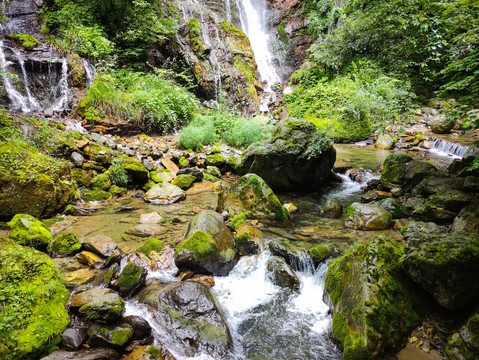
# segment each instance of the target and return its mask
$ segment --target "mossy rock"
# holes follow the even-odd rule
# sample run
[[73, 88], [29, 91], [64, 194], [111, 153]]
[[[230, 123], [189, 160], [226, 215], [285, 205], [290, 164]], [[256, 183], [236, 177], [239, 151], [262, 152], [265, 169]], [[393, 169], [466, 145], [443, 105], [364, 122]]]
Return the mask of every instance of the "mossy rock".
[[234, 216], [229, 225], [233, 230], [237, 231], [238, 227], [241, 225], [246, 223], [246, 216], [243, 212]]
[[86, 156], [91, 160], [99, 164], [104, 168], [108, 168], [111, 164], [113, 156], [113, 152], [112, 149], [96, 144], [88, 145], [83, 150]]
[[418, 208], [413, 212], [413, 216], [419, 220], [428, 221], [432, 221], [440, 223], [451, 222], [459, 213], [462, 208], [467, 205], [473, 199], [472, 195], [463, 192], [458, 190], [449, 190], [447, 191], [435, 194], [429, 197], [422, 207]]
[[79, 309], [79, 313], [87, 319], [91, 321], [101, 320], [104, 321], [113, 321], [119, 319], [122, 315], [125, 309], [125, 302], [118, 294], [114, 293], [109, 293], [102, 296], [83, 306]]
[[113, 195], [114, 196], [121, 196], [127, 193], [128, 190], [126, 188], [120, 187], [116, 185], [112, 185], [109, 190], [109, 193]]
[[237, 227], [237, 232], [234, 239], [236, 249], [240, 255], [249, 255], [258, 254], [264, 247], [263, 235], [261, 231], [253, 226], [242, 223]]
[[52, 157], [42, 154], [26, 144], [0, 142], [0, 218], [10, 218], [17, 214], [25, 213], [38, 217], [50, 217], [60, 212], [69, 204], [78, 198], [78, 191], [75, 184], [70, 181], [70, 168], [67, 162], [58, 160]]
[[43, 223], [32, 216], [27, 214], [17, 214], [8, 224], [10, 228], [9, 237], [17, 243], [23, 245], [45, 249], [53, 238], [53, 237], [49, 230], [45, 227]]
[[436, 301], [442, 306], [454, 310], [471, 304], [479, 295], [479, 284], [477, 280], [479, 276], [479, 235], [441, 234], [426, 234], [415, 237], [408, 237], [406, 245], [406, 250], [402, 264], [403, 269], [413, 280], [433, 296]]
[[142, 189], [147, 192], [148, 191], [154, 186], [157, 184], [154, 181], [150, 180], [145, 184], [143, 185]]
[[76, 235], [72, 233], [65, 234], [61, 234], [57, 237], [49, 244], [48, 249], [49, 252], [54, 252], [63, 255], [68, 255], [73, 254], [79, 251], [82, 245]]
[[397, 244], [394, 240], [379, 236], [367, 243], [358, 244], [349, 249], [346, 254], [331, 261], [326, 277], [325, 290], [329, 296], [334, 314], [333, 321], [333, 333], [344, 348], [344, 355], [349, 359], [383, 359], [385, 355], [402, 347], [403, 341], [413, 328], [419, 324], [426, 311], [431, 305], [428, 301], [426, 295], [407, 278], [401, 271], [400, 262], [405, 249]]
[[221, 180], [217, 177], [208, 173], [204, 173], [204, 180], [206, 180], [206, 181], [215, 183], [220, 181]]
[[322, 263], [328, 259], [332, 254], [332, 253], [329, 247], [325, 245], [319, 245], [317, 246], [309, 249], [309, 253], [315, 263]]
[[135, 183], [140, 184], [144, 184], [148, 182], [149, 177], [149, 173], [148, 171], [142, 163], [134, 161], [130, 161], [122, 165], [123, 169], [125, 169], [128, 174], [134, 182]]
[[25, 34], [14, 34], [10, 35], [6, 35], [6, 39], [7, 38], [13, 41], [23, 47], [25, 50], [30, 51], [34, 48], [40, 44], [40, 41], [33, 37], [33, 36]]
[[136, 251], [143, 254], [147, 256], [149, 256], [151, 252], [153, 252], [160, 253], [163, 248], [164, 244], [162, 240], [159, 240], [155, 238], [151, 237], [140, 246]]
[[147, 270], [141, 267], [133, 262], [128, 262], [122, 271], [119, 277], [114, 286], [119, 292], [121, 296], [125, 297], [129, 297], [142, 287], [145, 283], [147, 274]]
[[101, 201], [110, 200], [112, 195], [108, 192], [101, 190], [91, 190], [83, 189], [81, 192], [83, 200], [88, 201]]
[[214, 154], [207, 157], [206, 156], [205, 162], [207, 166], [215, 166], [219, 168], [223, 167], [226, 164], [227, 160], [224, 156], [218, 154]]
[[171, 171], [167, 169], [162, 169], [164, 170], [154, 171], [150, 172], [150, 179], [157, 183], [169, 182], [173, 180], [175, 176], [174, 175]]
[[49, 353], [60, 341], [60, 336], [67, 327], [70, 321], [65, 306], [69, 298], [69, 292], [61, 283], [55, 266], [49, 257], [34, 249], [18, 245], [11, 240], [0, 238], [0, 290], [0, 301], [2, 309], [0, 313], [0, 358], [14, 360], [39, 358]]
[[279, 257], [271, 257], [267, 262], [266, 267], [267, 265], [268, 276], [274, 284], [280, 287], [288, 289], [294, 291], [299, 291], [301, 286], [301, 282], [297, 276], [283, 258]]
[[89, 337], [88, 344], [94, 347], [106, 347], [119, 349], [125, 347], [133, 337], [134, 330], [128, 325], [122, 324], [118, 326], [95, 323], [91, 325], [88, 329], [88, 333]]
[[107, 191], [111, 188], [112, 184], [110, 179], [108, 175], [106, 174], [100, 174], [93, 178], [90, 185], [92, 189], [97, 190], [102, 190]]
[[465, 325], [457, 332], [452, 335], [446, 346], [446, 354], [449, 359], [453, 360], [476, 359], [479, 352], [479, 313], [476, 313], [467, 320]]
[[179, 175], [173, 180], [172, 184], [175, 185], [184, 190], [188, 189], [193, 183], [196, 179], [196, 177], [192, 175], [182, 174], [180, 175]]
[[281, 221], [290, 220], [290, 215], [270, 188], [261, 177], [254, 174], [248, 174], [243, 176], [234, 183], [224, 189], [219, 193], [218, 200], [217, 210], [220, 214], [225, 211], [231, 214], [238, 214], [243, 212], [247, 218]]
[[345, 210], [345, 227], [363, 230], [383, 230], [392, 227], [393, 223], [393, 217], [391, 213], [380, 206], [368, 204], [363, 204], [355, 202]]

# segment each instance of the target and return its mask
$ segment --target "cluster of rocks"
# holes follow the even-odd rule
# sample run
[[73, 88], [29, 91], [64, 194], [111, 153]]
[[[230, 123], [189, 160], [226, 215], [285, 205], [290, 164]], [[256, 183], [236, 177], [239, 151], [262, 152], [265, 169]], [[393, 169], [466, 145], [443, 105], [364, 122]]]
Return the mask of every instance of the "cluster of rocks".
[[330, 263], [326, 281], [325, 296], [334, 314], [332, 333], [344, 349], [344, 359], [379, 359], [403, 346], [403, 341], [422, 320], [436, 308], [447, 309], [464, 321], [464, 327], [450, 339], [449, 344], [434, 344], [433, 348], [452, 359], [472, 359], [471, 354], [479, 351], [476, 324], [479, 289], [476, 279], [479, 275], [478, 196], [479, 173], [475, 170], [469, 170], [474, 160], [479, 157], [477, 150], [471, 150], [460, 160], [455, 160], [446, 171], [440, 171], [431, 164], [415, 160], [405, 155], [390, 155], [385, 161], [380, 179], [370, 180], [367, 185], [368, 190], [362, 197], [360, 202], [354, 203], [345, 209], [344, 226], [360, 230], [381, 230], [393, 228], [403, 233], [402, 240], [398, 241], [385, 237], [377, 237], [371, 241], [357, 244]]

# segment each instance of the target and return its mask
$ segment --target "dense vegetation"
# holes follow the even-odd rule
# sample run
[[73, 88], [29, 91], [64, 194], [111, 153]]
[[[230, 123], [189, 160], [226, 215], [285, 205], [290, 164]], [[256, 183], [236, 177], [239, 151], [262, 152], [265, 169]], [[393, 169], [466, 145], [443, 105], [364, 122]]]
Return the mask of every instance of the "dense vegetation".
[[[311, 18], [307, 33], [316, 39], [309, 51], [311, 66], [300, 74], [298, 88], [286, 101], [293, 115], [312, 119], [321, 128], [331, 127], [333, 136], [344, 138], [359, 138], [368, 136], [369, 121], [376, 123], [394, 119], [411, 105], [415, 95], [421, 100], [434, 96], [455, 96], [466, 102], [475, 102], [479, 93], [479, 51], [477, 45], [479, 34], [479, 0], [449, 0], [441, 2], [422, 0], [393, 1], [379, 0], [374, 1], [354, 0], [347, 1], [313, 0], [308, 2], [305, 13]], [[352, 130], [345, 134], [338, 132], [344, 123], [353, 123], [358, 130]]]

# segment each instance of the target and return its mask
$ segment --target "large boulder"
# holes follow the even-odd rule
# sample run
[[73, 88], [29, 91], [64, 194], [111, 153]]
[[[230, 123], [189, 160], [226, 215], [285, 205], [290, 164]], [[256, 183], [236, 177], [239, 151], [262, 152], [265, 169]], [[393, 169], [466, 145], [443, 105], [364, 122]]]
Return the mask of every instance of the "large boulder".
[[429, 122], [429, 126], [430, 126], [433, 133], [440, 134], [448, 134], [453, 129], [455, 125], [455, 121], [447, 119], [446, 115], [442, 114], [438, 114], [433, 117], [432, 118]]
[[145, 284], [146, 278], [148, 271], [140, 266], [133, 262], [128, 262], [123, 269], [119, 277], [115, 283], [114, 287], [118, 290], [121, 296], [125, 297], [129, 297], [138, 290]]
[[69, 292], [61, 283], [55, 266], [48, 256], [32, 248], [18, 245], [11, 240], [0, 238], [0, 329], [0, 358], [13, 360], [37, 358], [46, 353], [60, 341], [60, 336], [66, 328], [70, 321], [65, 306], [69, 298]]
[[193, 218], [190, 222], [186, 237], [175, 249], [175, 263], [180, 268], [186, 268], [201, 273], [217, 275], [227, 275], [237, 262], [237, 257], [234, 245], [233, 234], [225, 225], [222, 216], [212, 211], [202, 211]]
[[107, 321], [113, 321], [119, 319], [122, 315], [125, 309], [125, 302], [118, 294], [114, 293], [107, 293], [102, 296], [97, 298], [90, 302], [84, 305], [79, 309], [79, 313], [89, 320], [96, 321], [96, 320]]
[[404, 249], [393, 240], [383, 237], [376, 237], [368, 243], [358, 245], [349, 249], [346, 254], [331, 261], [326, 277], [325, 290], [327, 294], [327, 299], [334, 314], [332, 328], [334, 336], [344, 348], [343, 359], [384, 359], [385, 355], [401, 347], [404, 339], [409, 333], [420, 321], [420, 317], [415, 305], [422, 303], [413, 298], [422, 291], [416, 289], [410, 290], [409, 286], [414, 286], [400, 272], [400, 260]]
[[288, 220], [290, 217], [289, 213], [284, 207], [271, 189], [262, 178], [254, 174], [248, 174], [243, 176], [234, 183], [222, 190], [218, 196], [218, 200], [217, 211], [221, 213], [225, 211], [231, 214], [235, 214], [244, 213], [247, 218], [282, 221]]
[[216, 359], [228, 358], [232, 347], [232, 339], [220, 304], [208, 286], [194, 281], [186, 281], [166, 284], [152, 283], [139, 294], [139, 301], [147, 305], [156, 321], [156, 327], [163, 344], [172, 351], [184, 357], [193, 357], [202, 352]]
[[24, 213], [39, 217], [53, 216], [64, 209], [67, 205], [78, 198], [78, 191], [74, 182], [70, 181], [70, 168], [67, 162], [60, 161], [52, 157], [42, 154], [25, 144], [23, 145], [0, 142], [0, 157], [2, 166], [0, 166], [0, 218], [10, 218], [19, 213]]
[[479, 253], [479, 238], [477, 234], [469, 236], [454, 234], [436, 234], [432, 235], [424, 235], [407, 239], [406, 250], [402, 264], [403, 268], [410, 278], [431, 294], [440, 305], [449, 309], [456, 309], [469, 304], [479, 296]]
[[384, 162], [383, 169], [380, 180], [382, 185], [388, 189], [397, 188], [402, 188], [404, 192], [408, 191], [419, 183], [427, 176], [438, 171], [433, 165], [428, 163], [414, 160], [409, 156], [405, 155], [389, 155]]
[[390, 228], [393, 224], [392, 219], [393, 218], [391, 213], [380, 206], [367, 204], [363, 204], [355, 202], [346, 209], [345, 220], [345, 226], [351, 228], [363, 230], [382, 230]]
[[132, 327], [126, 324], [114, 325], [108, 325], [97, 323], [93, 323], [88, 329], [88, 344], [93, 347], [103, 347], [121, 349], [119, 348], [125, 347], [133, 336], [134, 331], [133, 331]]
[[167, 182], [155, 184], [145, 195], [145, 201], [149, 202], [156, 205], [166, 205], [174, 203], [181, 200], [185, 198], [183, 190], [177, 186], [171, 184]]
[[447, 190], [447, 191], [435, 194], [429, 197], [422, 207], [418, 208], [413, 212], [413, 216], [423, 221], [446, 222], [452, 221], [458, 214], [462, 208], [472, 200], [472, 196], [457, 190]]
[[336, 152], [331, 141], [318, 132], [311, 122], [294, 119], [288, 119], [278, 123], [272, 136], [265, 140], [253, 144], [245, 150], [236, 168], [238, 174], [254, 173], [260, 175], [274, 190], [317, 190], [330, 175], [336, 158]]
[[476, 195], [469, 205], [461, 210], [458, 215], [454, 220], [452, 228], [453, 231], [456, 232], [468, 234], [479, 233], [479, 195]]

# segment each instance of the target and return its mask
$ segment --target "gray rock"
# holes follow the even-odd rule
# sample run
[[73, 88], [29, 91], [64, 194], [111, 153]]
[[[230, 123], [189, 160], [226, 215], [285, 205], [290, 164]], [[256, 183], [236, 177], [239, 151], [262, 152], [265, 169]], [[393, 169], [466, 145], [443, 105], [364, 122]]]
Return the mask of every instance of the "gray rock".
[[125, 309], [125, 303], [123, 299], [119, 295], [115, 293], [108, 293], [99, 298], [96, 299], [83, 306], [79, 310], [80, 314], [88, 319], [93, 321], [97, 320], [108, 321], [113, 321], [119, 319], [123, 313]]
[[393, 217], [393, 219], [397, 219], [402, 218], [406, 216], [403, 205], [396, 199], [392, 198], [387, 198], [379, 201], [379, 206], [383, 208], [391, 213]]
[[355, 202], [346, 209], [345, 222], [346, 227], [364, 230], [382, 230], [390, 228], [393, 224], [392, 219], [392, 214], [388, 211], [377, 205], [363, 204]]
[[340, 218], [342, 215], [343, 211], [343, 207], [339, 202], [338, 200], [334, 199], [327, 199], [327, 200], [324, 206], [322, 207], [321, 212], [321, 216], [328, 218]]
[[390, 136], [386, 134], [382, 134], [378, 136], [378, 137], [375, 144], [377, 148], [382, 149], [387, 149], [387, 150], [391, 149], [394, 145], [394, 139]]
[[164, 183], [154, 185], [145, 195], [144, 200], [156, 205], [166, 205], [174, 203], [181, 200], [185, 198], [184, 192], [178, 187], [166, 182], [162, 182]]
[[418, 236], [428, 234], [439, 234], [444, 232], [444, 230], [434, 222], [409, 221], [405, 226], [403, 226], [400, 230], [406, 239], [418, 237]]
[[84, 156], [77, 152], [72, 152], [71, 157], [72, 161], [76, 167], [82, 167], [82, 166], [85, 161]]
[[72, 328], [68, 328], [62, 335], [62, 343], [65, 348], [70, 351], [74, 351], [79, 349], [82, 344], [86, 341], [87, 337], [87, 329], [83, 328], [78, 329]]
[[120, 251], [117, 244], [110, 238], [106, 236], [100, 235], [92, 236], [87, 238], [82, 241], [82, 245], [89, 251], [93, 252], [100, 255], [104, 257], [108, 257], [114, 255], [119, 255]]
[[126, 231], [126, 234], [141, 237], [159, 237], [166, 233], [167, 229], [165, 227], [155, 224], [138, 224], [131, 228]]
[[195, 176], [196, 180], [197, 181], [198, 181], [202, 180], [204, 176], [202, 171], [200, 169], [194, 168], [183, 168], [185, 169], [181, 169], [177, 172], [177, 176], [180, 175], [190, 175]]
[[467, 234], [479, 233], [479, 195], [476, 195], [469, 205], [460, 211], [458, 215], [454, 220], [453, 224], [452, 229], [455, 232]]
[[246, 149], [236, 167], [237, 172], [242, 175], [248, 173], [255, 173], [264, 179], [268, 185], [275, 189], [286, 190], [299, 189], [303, 191], [318, 189], [330, 176], [336, 157], [336, 152], [331, 142], [317, 132], [316, 128], [311, 122], [294, 119], [288, 119], [278, 123], [272, 136], [266, 140], [255, 143]]
[[479, 192], [479, 177], [477, 176], [467, 176], [464, 178], [463, 191], [476, 193]]
[[279, 257], [271, 257], [267, 262], [267, 269], [269, 273], [269, 277], [274, 284], [283, 288], [287, 288], [294, 291], [299, 291], [301, 286], [301, 282], [297, 276], [283, 258]]
[[150, 161], [146, 159], [143, 159], [142, 163], [145, 168], [149, 171], [151, 171], [155, 170], [156, 166]]
[[135, 340], [143, 339], [151, 335], [152, 329], [148, 321], [143, 318], [139, 316], [133, 315], [122, 317], [121, 324], [127, 324], [132, 327], [134, 331], [133, 338]]
[[106, 347], [111, 348], [120, 349], [126, 346], [132, 338], [134, 332], [130, 325], [122, 324], [118, 326], [95, 323], [90, 325], [88, 329], [88, 336], [89, 334], [88, 344], [93, 347]]
[[418, 219], [423, 221], [446, 222], [452, 221], [458, 214], [460, 210], [472, 200], [472, 196], [457, 190], [450, 190], [444, 192], [438, 193], [429, 197], [422, 207], [414, 211], [413, 216]]
[[445, 174], [440, 174], [440, 176], [429, 176], [424, 179], [413, 189], [412, 193], [415, 195], [427, 196], [441, 192], [444, 192], [450, 190], [461, 190], [463, 186], [464, 180], [463, 178], [455, 177], [449, 177]]
[[448, 134], [453, 129], [455, 125], [455, 121], [451, 121], [446, 118], [446, 115], [442, 114], [438, 114], [438, 115], [433, 116], [429, 123], [429, 125], [434, 133], [439, 134]]

